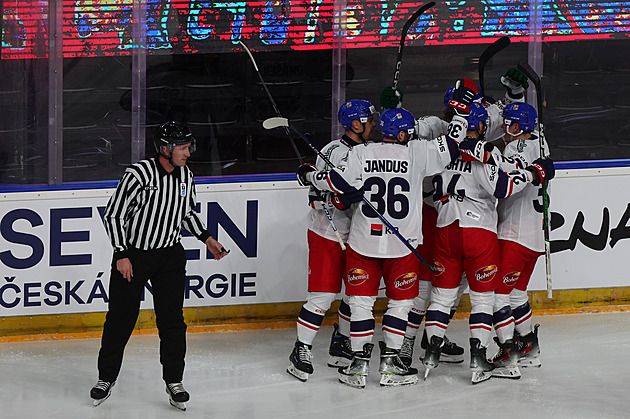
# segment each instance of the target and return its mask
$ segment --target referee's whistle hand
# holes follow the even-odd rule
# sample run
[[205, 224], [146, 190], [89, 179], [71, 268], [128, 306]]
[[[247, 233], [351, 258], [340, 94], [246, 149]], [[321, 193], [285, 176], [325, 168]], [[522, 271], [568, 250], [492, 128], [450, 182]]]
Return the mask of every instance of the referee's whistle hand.
[[117, 269], [128, 282], [131, 282], [131, 280], [133, 276], [133, 268], [129, 258], [122, 258], [124, 259], [119, 259], [116, 263], [116, 265]]
[[229, 252], [229, 250], [227, 250], [217, 241], [212, 237], [209, 237], [205, 242], [209, 250], [213, 255], [215, 259], [215, 260], [219, 260], [226, 256]]

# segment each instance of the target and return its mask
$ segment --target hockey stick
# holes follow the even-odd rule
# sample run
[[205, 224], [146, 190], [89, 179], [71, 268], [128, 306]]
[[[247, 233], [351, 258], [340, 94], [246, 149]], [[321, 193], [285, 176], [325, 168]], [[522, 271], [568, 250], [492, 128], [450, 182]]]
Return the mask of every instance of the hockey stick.
[[398, 48], [395, 71], [393, 78], [393, 85], [392, 83], [393, 90], [396, 90], [398, 85], [401, 65], [403, 48], [405, 43], [407, 33], [411, 26], [423, 12], [424, 12], [435, 5], [435, 2], [429, 2], [420, 7], [417, 11], [412, 14], [403, 27], [400, 42]]
[[484, 76], [485, 68], [487, 64], [493, 56], [510, 45], [511, 41], [508, 36], [504, 36], [499, 38], [487, 47], [483, 52], [479, 58], [478, 66], [479, 84], [480, 94], [483, 98], [485, 91], [484, 80]]
[[[256, 62], [248, 47], [241, 41], [239, 42], [249, 57], [252, 63], [262, 85], [272, 105], [277, 117], [283, 118], [259, 70]], [[334, 232], [341, 247], [345, 252], [346, 246], [343, 241], [325, 204], [322, 200], [322, 208]], [[285, 132], [296, 155], [300, 164], [304, 163], [299, 151], [288, 127], [286, 127]]]
[[[329, 159], [316, 148], [313, 145], [307, 137], [291, 125], [286, 118], [278, 117], [273, 117], [263, 121], [263, 127], [266, 129], [272, 129], [280, 127], [286, 127], [291, 129], [328, 165], [332, 168], [336, 167]], [[377, 216], [404, 245], [432, 272], [434, 272], [434, 268], [426, 261], [400, 233], [384, 216], [380, 214], [370, 201], [363, 196], [362, 200], [366, 205], [370, 207]]]
[[[553, 299], [552, 288], [550, 236], [549, 197], [547, 189], [549, 181], [545, 180], [542, 184], [543, 212], [543, 227], [545, 243], [546, 274], [547, 290], [547, 298]], [[543, 117], [543, 103], [542, 84], [539, 76], [526, 61], [520, 61], [516, 67], [527, 76], [535, 86], [536, 92], [538, 115], [540, 143], [540, 157], [545, 158], [544, 144], [546, 141], [544, 130]]]

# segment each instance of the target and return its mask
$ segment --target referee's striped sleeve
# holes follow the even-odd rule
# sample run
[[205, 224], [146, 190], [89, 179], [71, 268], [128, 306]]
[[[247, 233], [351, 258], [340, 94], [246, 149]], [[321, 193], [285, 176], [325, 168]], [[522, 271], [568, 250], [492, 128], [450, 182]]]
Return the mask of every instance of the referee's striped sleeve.
[[138, 192], [140, 186], [136, 178], [131, 171], [126, 171], [109, 201], [104, 214], [104, 222], [107, 233], [115, 253], [126, 251], [128, 242], [126, 236], [125, 223], [130, 209], [129, 204]]
[[196, 190], [194, 180], [191, 172], [191, 181], [189, 199], [188, 212], [183, 220], [183, 226], [187, 230], [201, 241], [205, 242], [210, 235], [199, 215], [195, 210], [196, 204]]

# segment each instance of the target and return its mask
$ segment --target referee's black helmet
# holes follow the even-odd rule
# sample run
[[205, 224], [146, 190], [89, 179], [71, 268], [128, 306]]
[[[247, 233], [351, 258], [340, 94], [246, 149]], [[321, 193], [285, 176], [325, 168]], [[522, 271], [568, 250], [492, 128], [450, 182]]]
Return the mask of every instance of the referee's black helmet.
[[170, 154], [176, 145], [191, 143], [190, 152], [193, 153], [196, 148], [196, 141], [188, 127], [181, 123], [174, 121], [170, 121], [161, 124], [161, 125], [155, 129], [153, 141], [157, 152], [161, 154], [163, 146], [166, 146]]

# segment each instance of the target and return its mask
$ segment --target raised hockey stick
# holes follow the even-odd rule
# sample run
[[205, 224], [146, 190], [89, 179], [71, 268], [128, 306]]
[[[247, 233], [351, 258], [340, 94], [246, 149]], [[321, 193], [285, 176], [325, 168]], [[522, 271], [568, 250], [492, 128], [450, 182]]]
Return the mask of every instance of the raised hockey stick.
[[429, 2], [420, 7], [417, 11], [412, 14], [403, 27], [401, 35], [400, 42], [398, 48], [395, 71], [394, 73], [392, 86], [395, 91], [398, 84], [402, 59], [402, 54], [408, 30], [409, 30], [411, 26], [423, 12], [424, 12], [435, 5], [435, 2]]
[[[329, 159], [316, 148], [313, 145], [308, 138], [289, 123], [288, 119], [280, 117], [271, 117], [262, 122], [265, 129], [272, 129], [280, 127], [287, 127], [294, 131], [324, 162], [331, 167], [335, 167]], [[368, 199], [363, 196], [362, 200], [366, 205], [370, 207], [377, 216], [404, 245], [432, 272], [434, 271], [433, 266], [428, 263], [416, 250], [383, 215], [382, 216]]]
[[[542, 184], [543, 212], [543, 227], [545, 243], [546, 276], [547, 288], [547, 298], [553, 299], [552, 286], [550, 236], [549, 197], [547, 189], [549, 181], [545, 180]], [[543, 121], [543, 96], [541, 80], [539, 76], [526, 61], [519, 61], [517, 68], [527, 76], [535, 86], [536, 92], [540, 142], [540, 157], [544, 159], [545, 155], [544, 144], [546, 140]]]
[[510, 45], [511, 41], [508, 36], [504, 36], [499, 38], [487, 47], [483, 52], [479, 58], [478, 66], [479, 84], [480, 94], [483, 98], [485, 91], [484, 80], [484, 76], [485, 68], [487, 64], [493, 56]]
[[[282, 118], [282, 116], [260, 72], [256, 62], [248, 47], [241, 41], [239, 42], [249, 57], [252, 63], [262, 85], [272, 105], [277, 117]], [[326, 203], [322, 201], [322, 208], [333, 230], [342, 249], [342, 250], [346, 250], [346, 246], [342, 239], [326, 206]], [[303, 160], [288, 127], [286, 127], [285, 132], [296, 155], [300, 164], [303, 164]]]

